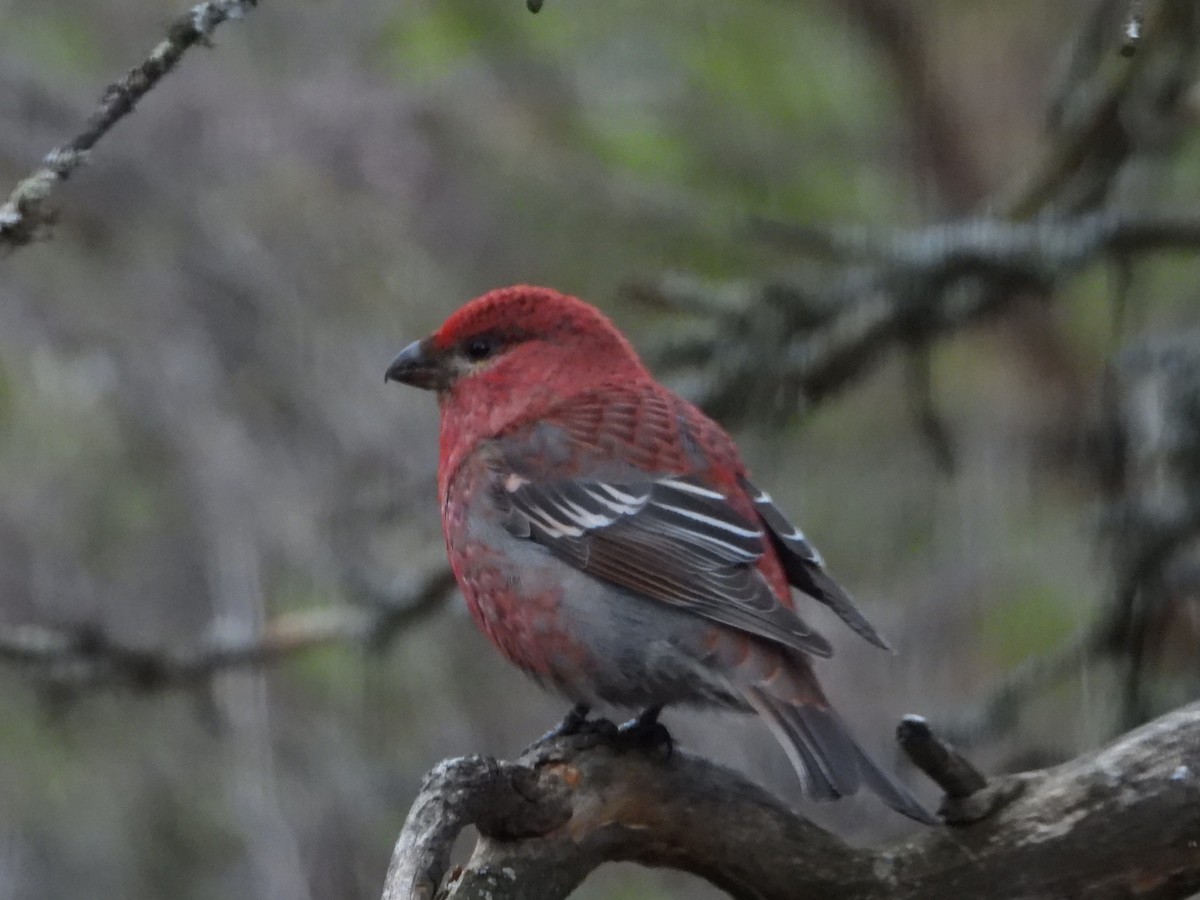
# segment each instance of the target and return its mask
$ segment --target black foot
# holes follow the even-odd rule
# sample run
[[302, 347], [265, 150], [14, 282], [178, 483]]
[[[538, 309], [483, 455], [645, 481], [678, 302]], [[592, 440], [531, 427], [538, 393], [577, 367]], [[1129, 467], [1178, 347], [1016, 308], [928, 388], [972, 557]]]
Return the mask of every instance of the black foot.
[[667, 760], [671, 758], [674, 748], [674, 741], [668, 730], [658, 719], [662, 709], [661, 705], [648, 708], [636, 717], [622, 724], [617, 731], [617, 744], [623, 749], [627, 749], [662, 753]]
[[533, 746], [552, 741], [558, 738], [579, 735], [591, 735], [606, 741], [615, 741], [617, 734], [617, 727], [607, 719], [588, 719], [590, 708], [587, 704], [579, 703], [570, 710], [557, 725], [540, 737]]
[[587, 718], [590, 708], [587, 704], [579, 703], [572, 707], [559, 723], [542, 737], [540, 741], [546, 741], [557, 737], [575, 735], [584, 729], [588, 723]]
[[541, 744], [563, 737], [584, 736], [605, 744], [620, 752], [660, 753], [668, 760], [673, 753], [674, 741], [666, 727], [657, 720], [663, 706], [650, 707], [634, 718], [619, 726], [604, 718], [588, 719], [590, 707], [581, 703], [573, 707], [556, 726], [539, 738], [526, 752]]

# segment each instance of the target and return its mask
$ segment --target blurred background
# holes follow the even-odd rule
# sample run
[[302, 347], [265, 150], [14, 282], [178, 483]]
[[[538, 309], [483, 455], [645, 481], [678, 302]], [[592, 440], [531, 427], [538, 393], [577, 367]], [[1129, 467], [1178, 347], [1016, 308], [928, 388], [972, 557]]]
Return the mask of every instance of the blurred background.
[[[833, 379], [791, 375], [783, 362], [869, 286], [946, 309], [988, 286], [929, 284], [893, 260], [825, 252], [781, 224], [857, 226], [885, 235], [987, 211], [1014, 221], [1107, 208], [1190, 211], [1200, 198], [1199, 74], [1193, 4], [938, 0], [552, 1], [535, 17], [517, 0], [311, 0], [261, 6], [188, 56], [59, 192], [54, 236], [0, 258], [0, 898], [377, 898], [392, 845], [424, 773], [442, 758], [476, 752], [512, 757], [566, 711], [491, 651], [446, 583], [434, 482], [437, 412], [431, 396], [382, 383], [391, 356], [478, 292], [513, 282], [544, 283], [589, 299], [611, 314], [668, 380], [733, 427], [756, 478], [799, 521], [898, 652], [886, 656], [814, 611], [838, 651], [819, 673], [862, 742], [932, 803], [937, 795], [892, 750], [893, 726], [909, 711], [946, 725], [990, 771], [1054, 763], [1198, 693], [1196, 567], [1160, 571], [1155, 618], [1130, 612], [1147, 594], [1122, 583], [1121, 528], [1109, 513], [1141, 457], [1123, 436], [1121, 360], [1155, 360], [1154, 335], [1173, 335], [1183, 357], [1200, 316], [1196, 260], [1183, 253], [1095, 254], [1088, 264], [1002, 285], [987, 317], [911, 319]], [[170, 0], [0, 0], [0, 194], [81, 126], [103, 86], [144, 57], [182, 6]], [[756, 720], [672, 712], [665, 719], [679, 741], [800, 798], [786, 758]], [[597, 873], [578, 896], [633, 899], [717, 896], [690, 877], [618, 865]], [[909, 825], [868, 797], [803, 811], [854, 842], [900, 837]], [[1160, 26], [1130, 58], [1119, 53], [1130, 9]], [[1005, 703], [1003, 684], [1047, 659], [1048, 681]]]

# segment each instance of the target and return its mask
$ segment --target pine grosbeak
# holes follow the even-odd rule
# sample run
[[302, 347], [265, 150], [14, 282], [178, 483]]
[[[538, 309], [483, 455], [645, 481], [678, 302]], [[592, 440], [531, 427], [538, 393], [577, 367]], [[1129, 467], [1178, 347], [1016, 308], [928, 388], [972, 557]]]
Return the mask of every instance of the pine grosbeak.
[[512, 663], [577, 703], [578, 716], [596, 702], [646, 709], [639, 721], [652, 726], [662, 705], [715, 706], [759, 714], [784, 747], [810, 796], [823, 801], [849, 795], [864, 784], [895, 810], [920, 821], [933, 821], [928, 812], [864, 753], [831, 708], [814, 675], [809, 658], [830, 656], [830, 644], [798, 618], [790, 587], [827, 605], [856, 632], [881, 648], [888, 646], [827, 573], [820, 555], [763, 491], [752, 485], [731, 438], [702, 412], [654, 380], [626, 338], [596, 308], [550, 289], [520, 286], [492, 291], [459, 309], [432, 335], [405, 348], [387, 369], [386, 378], [436, 392], [441, 412], [438, 488], [449, 560], [477, 625]]

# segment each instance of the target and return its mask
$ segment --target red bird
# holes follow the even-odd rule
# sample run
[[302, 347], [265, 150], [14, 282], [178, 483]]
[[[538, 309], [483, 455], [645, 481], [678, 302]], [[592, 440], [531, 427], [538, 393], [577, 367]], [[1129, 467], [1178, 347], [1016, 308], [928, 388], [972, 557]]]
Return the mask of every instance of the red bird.
[[829, 657], [831, 645], [796, 615], [791, 587], [827, 605], [856, 632], [881, 648], [887, 645], [826, 571], [820, 555], [749, 477], [730, 436], [702, 412], [653, 379], [624, 335], [594, 307], [550, 289], [518, 286], [490, 292], [459, 309], [432, 335], [403, 349], [387, 370], [386, 378], [436, 392], [441, 411], [439, 491], [448, 557], [476, 623], [510, 661], [578, 704], [567, 721], [579, 722], [596, 702], [643, 709], [636, 726], [653, 729], [663, 705], [715, 706], [759, 714], [784, 746], [810, 797], [824, 801], [854, 793], [864, 784], [894, 809], [923, 823], [936, 820], [866, 755], [831, 708], [812, 670], [811, 656]]

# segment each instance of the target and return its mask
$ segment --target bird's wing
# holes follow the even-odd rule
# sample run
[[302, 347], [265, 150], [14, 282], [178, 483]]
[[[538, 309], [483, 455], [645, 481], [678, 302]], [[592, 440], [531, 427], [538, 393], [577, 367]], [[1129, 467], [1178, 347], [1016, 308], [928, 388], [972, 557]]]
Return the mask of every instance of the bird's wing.
[[576, 397], [537, 422], [503, 436], [498, 464], [502, 468], [497, 500], [506, 512], [509, 532], [541, 544], [562, 560], [605, 581], [789, 648], [828, 657], [831, 646], [792, 611], [785, 581], [749, 496], [737, 480], [743, 469], [730, 440], [715, 425], [677, 397], [652, 384], [606, 386], [603, 390]]
[[516, 476], [504, 479], [501, 501], [507, 509], [506, 527], [514, 535], [535, 541], [572, 566], [636, 593], [677, 606], [705, 618], [804, 652], [828, 657], [830, 645], [781, 602], [755, 566], [764, 551], [764, 534], [757, 524], [734, 510], [723, 495], [693, 476], [669, 476], [617, 482], [587, 479], [534, 482]]
[[826, 571], [822, 557], [805, 536], [779, 509], [769, 495], [742, 477], [741, 482], [754, 504], [760, 520], [788, 577], [790, 584], [828, 606], [854, 631], [868, 641], [884, 649], [891, 649], [887, 642], [861, 613], [850, 596]]

